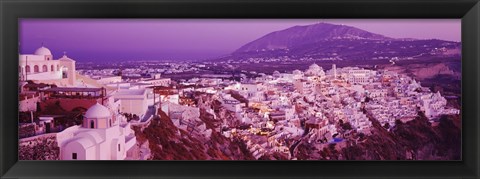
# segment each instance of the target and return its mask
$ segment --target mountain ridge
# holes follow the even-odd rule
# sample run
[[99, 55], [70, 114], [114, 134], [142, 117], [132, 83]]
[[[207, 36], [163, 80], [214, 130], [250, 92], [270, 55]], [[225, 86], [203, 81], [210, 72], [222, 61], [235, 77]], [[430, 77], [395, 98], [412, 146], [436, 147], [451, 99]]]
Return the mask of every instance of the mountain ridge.
[[[234, 53], [245, 52], [259, 50], [258, 48], [262, 47], [267, 50], [291, 48], [292, 47], [314, 43], [316, 43], [327, 40], [340, 39], [344, 39], [348, 38], [355, 39], [384, 40], [394, 40], [394, 38], [388, 37], [382, 35], [369, 32], [355, 27], [343, 25], [339, 25], [326, 23], [318, 23], [316, 24], [300, 26], [295, 26], [282, 30], [272, 32], [265, 35], [259, 38], [244, 45], [235, 51]], [[252, 49], [252, 47], [256, 47], [256, 49]]]
[[299, 58], [333, 59], [352, 60], [387, 59], [395, 58], [406, 59], [413, 59], [421, 57], [432, 57], [440, 55], [455, 56], [460, 55], [461, 47], [461, 43], [437, 39], [392, 38], [350, 26], [325, 23], [318, 23], [316, 24], [301, 26], [295, 26], [282, 30], [272, 32], [265, 35], [242, 46], [227, 56], [221, 59], [272, 58], [282, 57]]

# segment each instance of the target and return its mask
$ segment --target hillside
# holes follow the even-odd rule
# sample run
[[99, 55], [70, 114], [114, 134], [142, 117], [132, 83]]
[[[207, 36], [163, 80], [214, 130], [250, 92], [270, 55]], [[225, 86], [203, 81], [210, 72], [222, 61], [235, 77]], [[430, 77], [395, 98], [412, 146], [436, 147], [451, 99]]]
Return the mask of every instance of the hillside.
[[[246, 148], [245, 144], [238, 139], [231, 140], [224, 137], [217, 131], [213, 130], [211, 137], [207, 138], [201, 135], [193, 135], [184, 130], [178, 128], [174, 125], [169, 117], [163, 112], [159, 110], [159, 116], [153, 120], [149, 126], [143, 130], [139, 128], [134, 128], [139, 145], [141, 145], [147, 141], [152, 154], [151, 160], [252, 160], [254, 159]], [[216, 123], [221, 122], [214, 119], [203, 111], [200, 118], [206, 123], [207, 128], [214, 129]]]
[[319, 149], [303, 141], [298, 147], [297, 157], [301, 160], [329, 160], [327, 159], [336, 160], [461, 160], [461, 141], [457, 140], [461, 135], [460, 119], [450, 116], [443, 116], [437, 125], [432, 126], [421, 113], [416, 119], [405, 123], [398, 121], [395, 127], [389, 132], [372, 119], [374, 123], [373, 135], [363, 136], [358, 134], [354, 137], [358, 140], [349, 140], [342, 143], [332, 144], [325, 148]]
[[399, 58], [411, 59], [440, 56], [459, 56], [461, 44], [458, 42], [453, 42], [435, 39], [396, 39], [373, 33], [364, 30], [349, 26], [324, 23], [302, 26], [296, 26], [282, 30], [273, 32], [244, 45], [235, 51], [229, 56], [223, 59], [267, 58], [283, 57], [286, 56], [292, 58], [324, 58], [348, 60], [363, 60]]
[[391, 38], [376, 34], [365, 31], [357, 28], [341, 25], [337, 25], [325, 23], [318, 23], [318, 24], [303, 26], [296, 26], [283, 30], [270, 33], [262, 37], [243, 46], [233, 53], [237, 53], [253, 51], [265, 49], [266, 50], [285, 49], [299, 47], [304, 45], [324, 42], [325, 40], [354, 39], [383, 40], [390, 40]]

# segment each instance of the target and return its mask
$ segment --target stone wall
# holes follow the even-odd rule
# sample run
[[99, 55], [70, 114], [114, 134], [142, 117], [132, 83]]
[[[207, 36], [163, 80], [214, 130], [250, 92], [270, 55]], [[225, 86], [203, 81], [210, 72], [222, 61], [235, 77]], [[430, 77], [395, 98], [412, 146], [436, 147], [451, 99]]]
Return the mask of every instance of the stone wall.
[[35, 124], [33, 123], [20, 123], [18, 129], [18, 133], [20, 138], [30, 137], [35, 135]]
[[60, 155], [60, 149], [58, 146], [56, 139], [56, 134], [46, 134], [22, 139], [19, 140], [19, 150], [18, 152], [19, 160], [59, 160]]

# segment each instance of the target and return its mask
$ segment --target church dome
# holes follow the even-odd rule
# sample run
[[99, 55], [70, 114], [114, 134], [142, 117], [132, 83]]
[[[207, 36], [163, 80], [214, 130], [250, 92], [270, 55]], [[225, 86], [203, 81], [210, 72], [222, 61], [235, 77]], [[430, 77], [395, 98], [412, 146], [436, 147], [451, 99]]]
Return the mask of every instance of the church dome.
[[301, 71], [297, 69], [298, 70], [295, 70], [291, 73], [296, 74], [302, 74], [302, 72]]
[[43, 46], [39, 48], [35, 51], [35, 53], [33, 54], [37, 55], [41, 55], [45, 56], [48, 55], [52, 55], [51, 51], [47, 48]]
[[310, 64], [309, 69], [314, 70], [319, 70], [320, 68], [320, 66], [319, 66], [315, 63], [311, 65]]
[[97, 103], [91, 107], [86, 111], [85, 116], [87, 118], [107, 118], [111, 116], [110, 110], [106, 107], [98, 103]]

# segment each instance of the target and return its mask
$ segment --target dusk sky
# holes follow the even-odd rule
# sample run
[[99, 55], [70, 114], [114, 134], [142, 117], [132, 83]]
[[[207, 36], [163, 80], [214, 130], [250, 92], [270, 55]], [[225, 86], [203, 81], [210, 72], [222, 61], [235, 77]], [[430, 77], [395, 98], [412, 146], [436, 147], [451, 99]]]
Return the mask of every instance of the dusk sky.
[[437, 39], [461, 42], [461, 19], [427, 20], [385, 20], [311, 19], [250, 19], [246, 20], [226, 19], [141, 19], [119, 19], [115, 20], [109, 19], [20, 19], [19, 26], [20, 54], [31, 54], [43, 44], [52, 51], [55, 59], [60, 57], [65, 50], [68, 56], [78, 61], [142, 60], [182, 59], [191, 60], [218, 57], [232, 52], [245, 44], [271, 32], [285, 29], [297, 25], [308, 25], [323, 22], [353, 26], [368, 31], [391, 37], [399, 38]]

